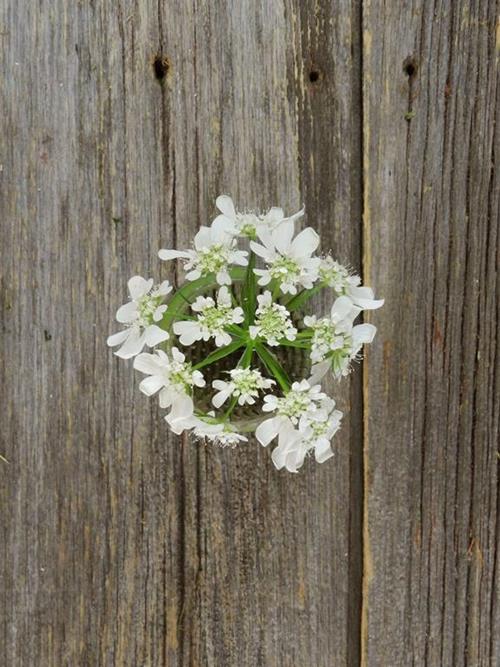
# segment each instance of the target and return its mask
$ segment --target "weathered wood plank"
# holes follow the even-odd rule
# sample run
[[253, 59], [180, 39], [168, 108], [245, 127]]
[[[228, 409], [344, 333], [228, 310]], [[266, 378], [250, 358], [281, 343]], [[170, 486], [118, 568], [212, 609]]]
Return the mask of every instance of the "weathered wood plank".
[[364, 134], [365, 199], [364, 203], [365, 273], [387, 300], [380, 326], [380, 338], [365, 362], [365, 522], [362, 663], [371, 667], [392, 665], [473, 666], [498, 664], [500, 649], [498, 541], [498, 435], [499, 418], [498, 329], [499, 278], [498, 272], [499, 174], [493, 169], [498, 148], [498, 34], [494, 38], [499, 5], [495, 2], [417, 2], [387, 5], [381, 17], [379, 3], [363, 2]]
[[359, 6], [326, 2], [228, 3], [194, 2], [34, 3], [23, 0], [0, 8], [2, 61], [5, 75], [2, 145], [2, 372], [1, 400], [6, 409], [1, 451], [10, 463], [1, 465], [4, 582], [2, 661], [9, 665], [305, 665], [357, 664], [359, 647], [361, 395], [359, 377], [339, 397], [345, 404], [350, 392], [354, 407], [339, 438], [337, 458], [319, 469], [311, 465], [296, 479], [273, 471], [268, 453], [255, 444], [235, 453], [212, 450], [170, 437], [154, 404], [138, 393], [130, 366], [113, 358], [105, 344], [113, 312], [124, 298], [126, 278], [134, 272], [169, 275], [156, 258], [157, 247], [187, 243], [198, 225], [214, 212], [211, 204], [219, 191], [230, 191], [242, 206], [266, 206], [279, 202], [291, 210], [305, 201], [310, 217], [342, 259], [359, 260], [360, 217]]

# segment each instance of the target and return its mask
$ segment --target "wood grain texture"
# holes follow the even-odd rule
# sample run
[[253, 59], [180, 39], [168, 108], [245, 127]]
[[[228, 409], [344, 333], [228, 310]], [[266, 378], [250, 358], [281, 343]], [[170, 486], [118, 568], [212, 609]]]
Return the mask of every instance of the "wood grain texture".
[[[0, 5], [1, 113], [0, 152], [1, 403], [3, 410], [0, 444], [1, 546], [0, 664], [17, 666], [200, 666], [277, 667], [496, 665], [500, 654], [498, 538], [498, 172], [493, 171], [498, 139], [498, 8], [492, 0], [398, 4], [317, 0], [235, 1], [126, 0], [91, 2], [8, 0]], [[388, 303], [372, 317], [381, 333], [361, 371], [345, 383], [337, 398], [349, 413], [336, 442], [336, 457], [321, 467], [309, 463], [297, 477], [274, 471], [269, 452], [254, 443], [234, 451], [211, 449], [170, 435], [154, 402], [139, 394], [131, 365], [115, 358], [105, 344], [115, 309], [124, 301], [127, 278], [135, 273], [176, 280], [176, 269], [158, 262], [157, 248], [188, 244], [198, 226], [211, 218], [218, 193], [230, 192], [241, 207], [281, 205], [291, 212], [305, 202], [309, 223], [320, 229], [324, 247], [360, 269]]]
[[[354, 407], [337, 442], [338, 454], [332, 466], [308, 466], [304, 474], [293, 477], [273, 471], [269, 452], [254, 444], [237, 452], [215, 451], [169, 435], [157, 408], [136, 390], [132, 368], [113, 357], [105, 343], [116, 307], [124, 300], [127, 278], [135, 273], [174, 278], [155, 256], [159, 247], [188, 244], [198, 226], [213, 216], [215, 195], [229, 191], [241, 206], [284, 205], [290, 212], [306, 202], [310, 218], [341, 258], [359, 262], [360, 214], [359, 14], [357, 6], [316, 3], [313, 15], [299, 3], [115, 2], [71, 4], [60, 0], [46, 5], [24, 1], [2, 7], [2, 56], [6, 77], [2, 141], [3, 405], [7, 406], [2, 451], [9, 463], [3, 465], [3, 554], [5, 594], [2, 662], [12, 665], [253, 665], [341, 664], [359, 660], [361, 387], [359, 377], [338, 397], [345, 404], [351, 392]], [[169, 68], [161, 82], [155, 78], [154, 56], [164, 59]], [[317, 82], [308, 80], [311, 67], [321, 68]]]
[[411, 2], [386, 7], [382, 21], [377, 2], [363, 4], [364, 202], [364, 274], [387, 299], [383, 317], [377, 319], [380, 337], [365, 362], [365, 496], [362, 664], [375, 667], [388, 665], [479, 666], [500, 664], [498, 516], [499, 368], [498, 347], [499, 276], [498, 272], [499, 176], [494, 164], [498, 153], [498, 36], [495, 44], [497, 2]]

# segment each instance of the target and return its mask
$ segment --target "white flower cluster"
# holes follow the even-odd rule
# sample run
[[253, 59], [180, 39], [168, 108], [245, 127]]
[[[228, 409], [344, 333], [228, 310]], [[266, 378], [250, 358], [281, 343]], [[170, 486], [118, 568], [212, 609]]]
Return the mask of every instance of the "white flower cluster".
[[[215, 201], [220, 213], [209, 226], [202, 226], [194, 238], [194, 247], [185, 250], [163, 249], [158, 252], [161, 260], [183, 260], [186, 281], [175, 293], [167, 280], [154, 287], [154, 281], [135, 276], [128, 281], [130, 301], [118, 309], [115, 319], [126, 327], [108, 338], [108, 346], [119, 346], [115, 354], [123, 358], [135, 357], [134, 368], [146, 375], [138, 387], [146, 395], [158, 394], [160, 407], [170, 409], [165, 418], [174, 433], [191, 432], [194, 436], [229, 448], [248, 441], [247, 434], [253, 432], [263, 447], [278, 439], [271, 457], [276, 467], [296, 472], [310, 453], [321, 464], [333, 455], [331, 442], [341, 423], [342, 414], [320, 384], [329, 372], [337, 381], [349, 373], [364, 344], [372, 342], [377, 329], [370, 323], [354, 324], [361, 311], [380, 308], [384, 301], [375, 299], [372, 289], [361, 285], [361, 279], [332, 257], [315, 255], [321, 239], [310, 226], [297, 233], [296, 222], [304, 215], [304, 209], [287, 218], [281, 208], [273, 207], [266, 213], [237, 211], [230, 196], [222, 195]], [[324, 289], [333, 295], [330, 313], [321, 315], [306, 313], [311, 297]], [[310, 363], [308, 377], [297, 377], [297, 370]], [[144, 346], [155, 348], [152, 353], [143, 352]], [[188, 360], [178, 346], [185, 346]]]

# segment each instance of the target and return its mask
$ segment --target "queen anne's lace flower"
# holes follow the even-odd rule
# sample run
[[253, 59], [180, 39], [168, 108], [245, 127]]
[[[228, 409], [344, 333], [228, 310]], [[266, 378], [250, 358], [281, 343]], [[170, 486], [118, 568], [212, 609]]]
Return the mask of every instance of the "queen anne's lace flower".
[[177, 258], [186, 260], [185, 267], [188, 271], [185, 278], [191, 282], [203, 276], [214, 274], [219, 285], [229, 285], [232, 281], [229, 272], [229, 267], [234, 264], [244, 266], [248, 263], [246, 251], [238, 250], [236, 246], [237, 241], [233, 238], [231, 225], [222, 216], [209, 227], [202, 226], [194, 238], [194, 249], [182, 251], [167, 249], [161, 249], [158, 254], [161, 259], [166, 261]]
[[282, 293], [296, 294], [299, 286], [310, 290], [318, 277], [318, 272], [321, 260], [312, 256], [319, 244], [319, 235], [311, 228], [306, 228], [294, 238], [294, 223], [287, 220], [272, 231], [263, 229], [259, 230], [259, 238], [262, 244], [251, 241], [250, 245], [252, 249], [258, 256], [262, 257], [266, 265], [265, 269], [254, 269], [255, 274], [261, 277], [258, 281], [259, 285], [267, 285], [272, 281], [278, 284]]
[[313, 385], [307, 380], [293, 383], [290, 390], [282, 398], [273, 394], [264, 396], [263, 412], [276, 412], [276, 416], [270, 418], [262, 422], [256, 429], [256, 437], [262, 445], [267, 446], [280, 432], [283, 428], [287, 428], [290, 424], [294, 427], [301, 425], [305, 427], [312, 418], [326, 417], [328, 411], [331, 406], [327, 395], [323, 393], [319, 384]]
[[337, 298], [332, 307], [330, 318], [317, 319], [316, 316], [309, 316], [304, 318], [304, 324], [313, 330], [313, 335], [311, 341], [311, 361], [318, 362], [312, 369], [314, 380], [319, 381], [330, 368], [337, 379], [348, 374], [351, 368], [351, 363], [357, 356], [363, 344], [372, 342], [377, 329], [371, 324], [367, 323], [353, 326], [353, 321], [361, 309], [353, 305], [349, 297], [344, 296]]
[[321, 260], [319, 271], [319, 279], [328, 286], [333, 288], [338, 295], [345, 295], [349, 297], [354, 305], [363, 310], [371, 310], [380, 308], [384, 304], [384, 300], [376, 300], [372, 288], [361, 286], [361, 278], [357, 275], [350, 272], [348, 268], [335, 261], [330, 255]]
[[147, 280], [139, 276], [134, 276], [127, 282], [131, 300], [119, 308], [116, 314], [117, 321], [128, 326], [126, 329], [108, 337], [107, 344], [112, 347], [122, 344], [115, 354], [122, 358], [130, 358], [141, 352], [145, 345], [152, 347], [169, 338], [169, 333], [160, 328], [156, 323], [162, 319], [164, 313], [167, 309], [167, 305], [163, 303], [166, 296], [172, 289], [168, 281], [164, 281], [158, 287], [153, 287], [153, 279]]
[[274, 230], [281, 223], [287, 221], [295, 221], [304, 215], [304, 208], [289, 218], [285, 218], [283, 209], [278, 207], [272, 207], [268, 212], [264, 214], [253, 212], [237, 212], [231, 197], [226, 195], [222, 195], [217, 198], [216, 203], [217, 208], [221, 211], [221, 215], [215, 220], [224, 219], [225, 226], [229, 223], [232, 233], [236, 236], [244, 237], [255, 240], [260, 230]]
[[290, 314], [285, 306], [273, 302], [271, 292], [265, 290], [264, 294], [257, 296], [258, 306], [256, 313], [256, 317], [255, 324], [249, 327], [249, 334], [252, 339], [261, 338], [265, 340], [270, 346], [278, 346], [281, 339], [285, 339], [292, 341], [296, 339], [297, 330], [293, 325], [290, 318]]
[[207, 340], [214, 338], [217, 347], [228, 345], [232, 339], [230, 334], [225, 330], [229, 325], [242, 323], [245, 318], [241, 307], [232, 308], [232, 300], [228, 287], [224, 286], [219, 289], [217, 297], [217, 304], [212, 297], [198, 297], [191, 306], [192, 310], [198, 314], [197, 319], [176, 322], [173, 327], [174, 333], [179, 336], [180, 343], [188, 346], [199, 340]]
[[279, 469], [284, 467], [290, 472], [297, 472], [302, 465], [307, 454], [313, 451], [317, 462], [322, 463], [334, 455], [331, 446], [331, 440], [340, 427], [342, 412], [333, 408], [333, 407], [326, 415], [318, 413], [321, 418], [317, 419], [313, 416], [297, 430], [288, 425], [281, 431], [277, 447], [273, 450], [272, 457], [275, 466]]
[[205, 422], [200, 419], [196, 419], [194, 423], [193, 434], [197, 437], [222, 447], [236, 447], [239, 443], [248, 441], [247, 437], [239, 433], [229, 424], [217, 423], [209, 423]]
[[134, 361], [134, 368], [149, 376], [142, 380], [139, 387], [142, 392], [149, 396], [159, 391], [159, 402], [161, 408], [171, 407], [171, 412], [165, 417], [174, 432], [179, 433], [187, 427], [188, 421], [192, 416], [194, 407], [191, 395], [194, 387], [205, 387], [205, 381], [200, 371], [192, 370], [190, 363], [185, 361], [185, 356], [174, 346], [171, 351], [171, 358], [163, 350], [156, 350], [154, 354], [143, 353], [137, 356]]
[[217, 380], [213, 381], [212, 386], [219, 391], [213, 396], [212, 403], [216, 408], [220, 408], [226, 400], [232, 396], [236, 397], [239, 405], [249, 404], [251, 405], [255, 404], [255, 399], [258, 395], [260, 390], [264, 389], [268, 389], [276, 383], [272, 379], [264, 378], [259, 370], [247, 368], [237, 368], [229, 371], [230, 381]]
[[[384, 300], [376, 300], [372, 289], [361, 284], [361, 278], [331, 257], [315, 256], [320, 239], [313, 229], [295, 230], [295, 223], [303, 214], [303, 210], [286, 219], [281, 208], [271, 208], [265, 213], [236, 211], [232, 199], [225, 194], [216, 200], [220, 213], [209, 227], [200, 227], [191, 250], [159, 250], [161, 260], [183, 259], [187, 280], [171, 298], [168, 280], [154, 288], [153, 281], [136, 276], [129, 281], [130, 301], [118, 310], [116, 319], [127, 327], [107, 339], [110, 346], [120, 346], [116, 354], [125, 358], [135, 356], [134, 367], [146, 375], [138, 387], [148, 396], [158, 393], [160, 406], [169, 410], [165, 418], [174, 433], [190, 432], [194, 437], [226, 448], [248, 441], [245, 434], [252, 430], [263, 447], [278, 439], [271, 456], [276, 468], [297, 472], [309, 455], [321, 463], [333, 456], [332, 439], [340, 426], [342, 414], [319, 384], [328, 371], [339, 379], [348, 374], [354, 360], [361, 358], [361, 346], [372, 341], [376, 330], [372, 323], [354, 324], [361, 311], [379, 308]], [[335, 298], [328, 317], [308, 312], [313, 294], [329, 289]], [[187, 348], [202, 340], [209, 344], [197, 345], [192, 364], [175, 346], [172, 336]], [[297, 375], [305, 360], [311, 368], [308, 380]], [[142, 353], [144, 345], [161, 346], [152, 353]], [[242, 237], [250, 248], [250, 254], [237, 246]]]

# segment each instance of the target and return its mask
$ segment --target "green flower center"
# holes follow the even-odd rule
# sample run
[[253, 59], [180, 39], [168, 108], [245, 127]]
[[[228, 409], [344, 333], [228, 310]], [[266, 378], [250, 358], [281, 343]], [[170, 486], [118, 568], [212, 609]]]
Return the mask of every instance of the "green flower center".
[[138, 300], [137, 305], [139, 316], [138, 315], [139, 324], [144, 327], [150, 326], [154, 321], [153, 317], [156, 310], [163, 302], [163, 297], [160, 295], [154, 295], [148, 294], [143, 296]]
[[186, 362], [172, 361], [168, 373], [168, 380], [173, 384], [180, 387], [183, 391], [188, 392], [193, 385], [191, 363]]
[[256, 324], [260, 329], [259, 335], [264, 338], [278, 340], [284, 337], [291, 324], [286, 308], [278, 304], [274, 303], [268, 306], [264, 306], [260, 311], [256, 320]]
[[227, 306], [217, 306], [207, 306], [198, 317], [199, 323], [206, 328], [208, 332], [216, 332], [221, 330], [230, 322], [230, 317], [231, 307]]
[[313, 403], [313, 401], [308, 393], [304, 392], [291, 390], [286, 396], [280, 399], [278, 403], [278, 413], [289, 418], [296, 422], [300, 416], [310, 408]]
[[259, 381], [261, 380], [261, 376], [258, 371], [247, 369], [238, 369], [231, 374], [231, 379], [235, 386], [234, 394], [238, 395], [243, 394], [257, 393], [259, 386]]
[[198, 265], [203, 274], [217, 273], [228, 266], [228, 248], [221, 244], [214, 244], [211, 246], [198, 251]]
[[272, 278], [280, 282], [287, 280], [296, 280], [300, 274], [300, 268], [298, 264], [294, 259], [285, 256], [281, 256], [275, 260], [269, 270]]

